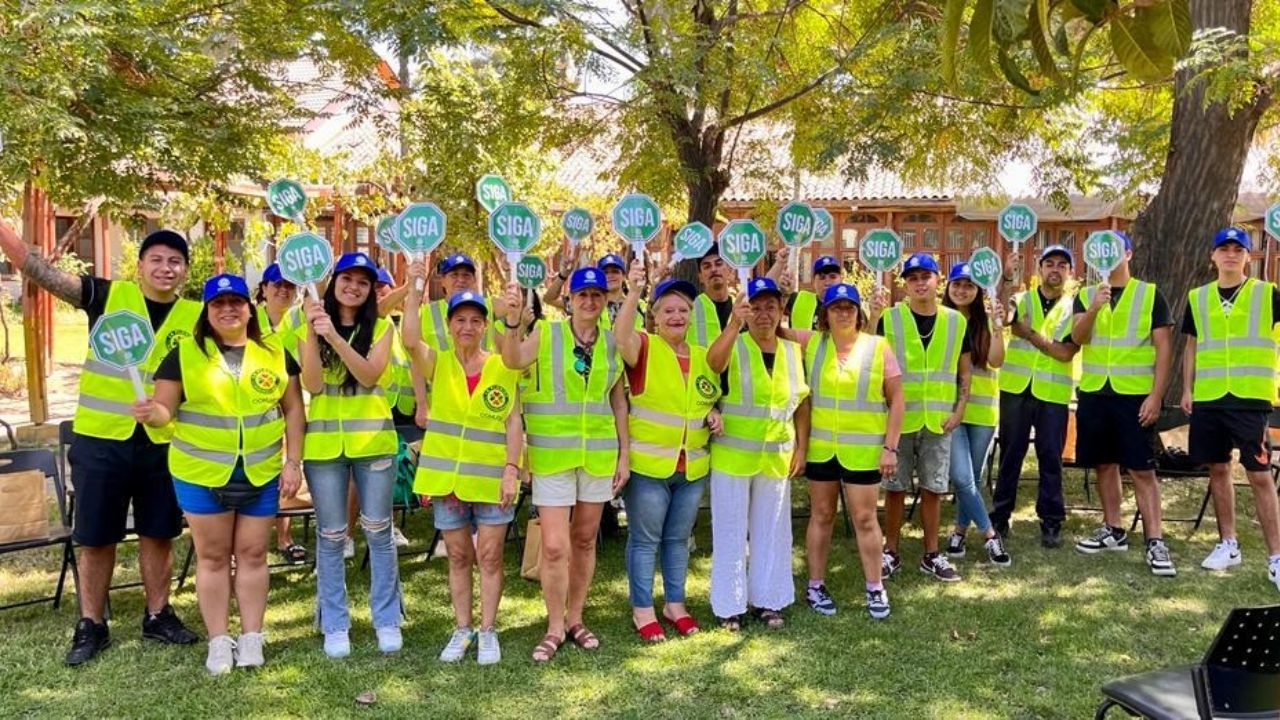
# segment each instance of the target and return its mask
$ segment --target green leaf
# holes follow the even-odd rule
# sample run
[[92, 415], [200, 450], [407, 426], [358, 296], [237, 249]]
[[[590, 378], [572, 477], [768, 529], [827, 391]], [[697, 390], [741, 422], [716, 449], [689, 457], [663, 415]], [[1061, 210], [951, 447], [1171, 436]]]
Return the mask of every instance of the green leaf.
[[1039, 90], [1035, 89], [1010, 56], [1005, 46], [997, 46], [997, 53], [998, 64], [1006, 78], [1011, 84], [1029, 94], [1034, 95], [1039, 95]]
[[995, 0], [994, 14], [992, 34], [999, 45], [1008, 45], [1014, 43], [1023, 38], [1028, 29], [1028, 10], [1032, 0]]
[[968, 52], [980, 71], [989, 75], [993, 74], [991, 66], [991, 41], [994, 7], [994, 0], [977, 0], [970, 23], [968, 43]]
[[1050, 47], [1051, 38], [1047, 37], [1048, 21], [1048, 0], [1032, 0], [1028, 21], [1028, 27], [1032, 48], [1038, 64], [1042, 72], [1056, 83], [1062, 83], [1063, 77], [1057, 66]]
[[1192, 35], [1192, 24], [1188, 0], [1165, 0], [1154, 5], [1136, 8], [1135, 15], [1137, 20], [1147, 25], [1156, 47], [1175, 58], [1179, 58], [1186, 54], [1190, 47]]
[[948, 0], [945, 10], [941, 54], [941, 68], [944, 81], [950, 86], [954, 88], [956, 81], [956, 54], [964, 8], [967, 0]]
[[1105, 17], [1110, 0], [1071, 0], [1071, 4], [1075, 6], [1086, 18], [1095, 23], [1101, 22]]
[[1150, 24], [1143, 22], [1140, 18], [1121, 15], [1110, 19], [1109, 26], [1112, 48], [1117, 58], [1128, 72], [1137, 79], [1148, 82], [1158, 81], [1167, 78], [1173, 71], [1174, 56], [1162, 50], [1156, 43], [1152, 35]]

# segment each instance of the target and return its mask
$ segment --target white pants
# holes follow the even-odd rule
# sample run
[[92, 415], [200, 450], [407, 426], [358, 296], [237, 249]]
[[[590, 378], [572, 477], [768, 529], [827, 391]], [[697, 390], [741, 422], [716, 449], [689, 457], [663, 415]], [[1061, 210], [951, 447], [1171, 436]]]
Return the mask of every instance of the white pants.
[[749, 477], [736, 476], [713, 470], [710, 477], [712, 528], [712, 562], [710, 588], [711, 607], [716, 617], [725, 618], [746, 612], [748, 605], [763, 609], [780, 610], [794, 603], [795, 595], [792, 573], [792, 535], [789, 479], [757, 475]]

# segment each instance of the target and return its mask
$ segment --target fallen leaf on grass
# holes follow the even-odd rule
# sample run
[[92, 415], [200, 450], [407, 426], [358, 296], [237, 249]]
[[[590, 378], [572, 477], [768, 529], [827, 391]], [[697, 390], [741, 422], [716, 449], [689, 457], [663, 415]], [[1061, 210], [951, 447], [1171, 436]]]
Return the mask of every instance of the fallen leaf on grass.
[[360, 692], [355, 698], [355, 701], [358, 706], [371, 706], [377, 703], [377, 696], [375, 692], [371, 691]]

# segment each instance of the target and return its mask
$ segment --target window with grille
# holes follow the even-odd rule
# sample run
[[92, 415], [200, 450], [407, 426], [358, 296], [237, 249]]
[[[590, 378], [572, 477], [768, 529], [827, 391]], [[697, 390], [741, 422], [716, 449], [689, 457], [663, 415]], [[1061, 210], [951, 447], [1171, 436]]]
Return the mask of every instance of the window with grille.
[[939, 241], [940, 231], [936, 228], [925, 228], [923, 231], [923, 246], [928, 249], [937, 249], [939, 246]]
[[947, 237], [946, 246], [948, 250], [960, 250], [964, 249], [964, 230], [957, 228], [949, 228], [947, 231]]
[[988, 229], [979, 227], [971, 229], [970, 232], [971, 247], [974, 248], [989, 245], [989, 234]]

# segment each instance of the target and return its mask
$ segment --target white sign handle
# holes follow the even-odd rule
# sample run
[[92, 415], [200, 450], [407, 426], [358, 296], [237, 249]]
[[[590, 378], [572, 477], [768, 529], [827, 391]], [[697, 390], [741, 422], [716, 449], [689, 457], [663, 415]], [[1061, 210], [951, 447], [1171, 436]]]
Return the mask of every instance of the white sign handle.
[[673, 268], [680, 262], [685, 259], [681, 252], [677, 250], [673, 250], [669, 264], [669, 267]]
[[311, 299], [316, 302], [320, 302], [320, 298], [315, 283], [307, 283], [306, 288], [307, 292]]
[[[419, 293], [423, 292], [425, 284], [425, 277], [417, 277], [415, 280], [415, 290]], [[413, 255], [413, 262], [424, 262], [425, 254], [421, 252], [415, 252]]]
[[518, 264], [523, 256], [522, 251], [508, 251], [506, 254], [510, 269], [509, 281], [518, 281]]
[[138, 368], [134, 365], [128, 365], [127, 371], [133, 387], [137, 401], [142, 401], [146, 399], [146, 394]]
[[798, 289], [799, 283], [799, 252], [800, 248], [795, 246], [788, 247], [788, 255], [787, 259], [788, 265], [788, 271], [792, 281], [793, 289]]
[[746, 292], [750, 277], [750, 268], [738, 268], [737, 271], [742, 291]]
[[638, 259], [643, 263], [645, 259], [645, 241], [633, 241], [631, 245], [634, 257]]
[[877, 289], [883, 287], [883, 273], [880, 271], [874, 271], [874, 287]]

